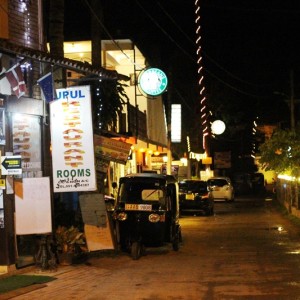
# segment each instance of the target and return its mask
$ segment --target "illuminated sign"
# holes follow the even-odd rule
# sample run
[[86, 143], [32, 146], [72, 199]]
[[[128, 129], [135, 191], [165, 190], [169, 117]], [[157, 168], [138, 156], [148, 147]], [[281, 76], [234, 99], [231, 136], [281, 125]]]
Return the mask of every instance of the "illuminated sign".
[[181, 104], [172, 104], [171, 107], [171, 142], [176, 143], [180, 143], [181, 141]]
[[91, 106], [90, 86], [75, 86], [65, 89], [57, 89], [58, 100], [50, 101], [50, 115], [52, 155], [53, 179], [54, 192], [92, 191], [96, 189], [96, 178], [94, 156], [93, 136]]
[[161, 94], [165, 91], [167, 87], [168, 81], [166, 74], [161, 70], [156, 68], [150, 68], [141, 72], [141, 73], [139, 77], [139, 86], [142, 91], [143, 92], [148, 95], [153, 96], [157, 96]]

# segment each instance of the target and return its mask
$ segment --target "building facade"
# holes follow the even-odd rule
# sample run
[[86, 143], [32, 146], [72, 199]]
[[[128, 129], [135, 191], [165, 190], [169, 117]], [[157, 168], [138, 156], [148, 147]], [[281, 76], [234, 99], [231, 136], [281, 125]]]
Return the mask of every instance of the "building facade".
[[[43, 0], [16, 1], [0, 0], [0, 149], [2, 158], [15, 164], [8, 170], [2, 164], [0, 199], [0, 272], [7, 272], [12, 268], [24, 266], [27, 255], [30, 262], [34, 261], [34, 256], [37, 246], [36, 237], [52, 235], [53, 223], [49, 219], [49, 227], [42, 230], [24, 231], [20, 227], [18, 213], [18, 200], [27, 198], [26, 194], [35, 191], [30, 197], [49, 198], [49, 211], [53, 208], [52, 168], [49, 109], [49, 104], [45, 90], [42, 91], [40, 80], [50, 73], [52, 77], [52, 98], [55, 90], [76, 85], [79, 78], [90, 77], [101, 79], [126, 82], [125, 92], [128, 96], [128, 101], [113, 128], [94, 128], [95, 141], [99, 141], [98, 147], [114, 144], [118, 153], [122, 153], [123, 144], [130, 148], [127, 158], [119, 160], [98, 155], [95, 147], [95, 158], [97, 173], [98, 189], [107, 193], [112, 193], [111, 183], [126, 174], [147, 171], [161, 172], [161, 166], [154, 157], [167, 152], [167, 130], [164, 105], [161, 97], [151, 99], [141, 93], [138, 87], [138, 75], [145, 67], [145, 60], [131, 41], [120, 41], [123, 50], [116, 49], [116, 45], [110, 41], [102, 41], [102, 55], [103, 67], [95, 67], [85, 58], [76, 59], [65, 45], [65, 57], [52, 56], [47, 49], [44, 38]], [[39, 208], [39, 198], [36, 206], [32, 206], [32, 217], [38, 218], [43, 215], [43, 208]], [[44, 178], [48, 178], [47, 193], [43, 194], [40, 190]], [[129, 60], [123, 55], [128, 52]], [[102, 184], [107, 188], [102, 190]], [[70, 47], [76, 46], [75, 42]]]

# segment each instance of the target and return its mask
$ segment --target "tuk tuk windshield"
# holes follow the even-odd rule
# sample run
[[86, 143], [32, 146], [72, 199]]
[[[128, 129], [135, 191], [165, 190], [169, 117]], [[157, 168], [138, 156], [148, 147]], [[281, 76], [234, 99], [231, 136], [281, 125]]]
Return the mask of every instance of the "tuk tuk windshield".
[[128, 203], [136, 203], [159, 202], [160, 206], [165, 204], [165, 186], [161, 185], [157, 181], [153, 182], [153, 181], [146, 182], [138, 181], [133, 182], [125, 182], [121, 183], [119, 191], [118, 200], [119, 202]]

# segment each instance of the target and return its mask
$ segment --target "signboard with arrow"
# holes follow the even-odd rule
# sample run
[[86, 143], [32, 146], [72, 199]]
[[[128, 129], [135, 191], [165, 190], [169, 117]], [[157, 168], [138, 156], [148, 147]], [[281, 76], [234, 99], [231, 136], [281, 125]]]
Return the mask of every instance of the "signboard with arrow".
[[20, 155], [16, 156], [1, 156], [1, 174], [4, 175], [18, 175], [22, 174], [21, 157]]

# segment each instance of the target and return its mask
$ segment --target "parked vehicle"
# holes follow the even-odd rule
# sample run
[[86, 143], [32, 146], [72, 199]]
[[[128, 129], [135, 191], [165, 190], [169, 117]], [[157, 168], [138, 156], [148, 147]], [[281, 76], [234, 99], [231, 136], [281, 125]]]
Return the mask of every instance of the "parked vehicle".
[[265, 188], [265, 182], [264, 175], [261, 173], [255, 173], [251, 175], [252, 189], [253, 193], [256, 195], [265, 193], [266, 189]]
[[115, 202], [115, 198], [113, 196], [105, 195], [104, 194], [104, 198], [106, 206], [107, 211], [112, 211], [114, 210]]
[[214, 199], [212, 193], [209, 189], [206, 181], [198, 180], [187, 179], [179, 182], [179, 204], [181, 213], [186, 212], [202, 212], [206, 215], [214, 215]]
[[234, 195], [235, 195], [233, 186], [229, 177], [212, 177], [207, 180], [208, 186], [210, 189], [212, 193], [215, 200], [222, 199], [228, 201], [234, 201]]
[[129, 251], [133, 259], [138, 259], [142, 254], [143, 248], [149, 246], [161, 246], [165, 243], [171, 243], [175, 251], [179, 250], [179, 245], [181, 238], [181, 230], [179, 222], [179, 201], [178, 184], [175, 178], [170, 175], [166, 175], [146, 173], [141, 173], [137, 174], [131, 174], [124, 177], [120, 178], [117, 200], [113, 214], [116, 221], [117, 242], [121, 250]]
[[248, 195], [252, 193], [252, 186], [251, 179], [251, 175], [250, 173], [242, 172], [236, 172], [238, 173], [234, 173], [232, 179], [232, 184], [234, 188], [235, 192], [235, 195]]

